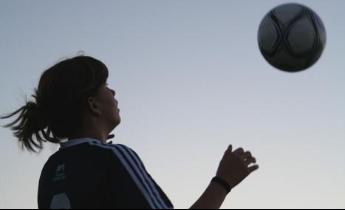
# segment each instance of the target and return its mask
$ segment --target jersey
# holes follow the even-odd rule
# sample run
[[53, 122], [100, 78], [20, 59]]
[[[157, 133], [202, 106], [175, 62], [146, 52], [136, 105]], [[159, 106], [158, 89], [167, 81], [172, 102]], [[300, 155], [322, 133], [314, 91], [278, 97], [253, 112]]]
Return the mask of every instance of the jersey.
[[38, 205], [40, 209], [121, 209], [171, 209], [174, 207], [166, 195], [149, 174], [140, 158], [133, 150], [126, 146], [117, 144], [117, 145], [102, 144], [101, 141], [94, 139], [75, 139], [62, 144], [60, 150], [49, 158], [42, 171], [39, 183], [38, 198]]

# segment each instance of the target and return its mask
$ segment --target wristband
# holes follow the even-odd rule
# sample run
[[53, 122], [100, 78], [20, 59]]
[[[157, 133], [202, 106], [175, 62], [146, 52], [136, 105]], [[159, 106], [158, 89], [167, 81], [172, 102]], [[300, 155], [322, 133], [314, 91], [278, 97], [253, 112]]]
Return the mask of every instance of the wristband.
[[212, 180], [212, 182], [216, 183], [223, 187], [227, 193], [230, 193], [231, 189], [232, 189], [230, 185], [223, 179], [219, 177], [214, 177]]

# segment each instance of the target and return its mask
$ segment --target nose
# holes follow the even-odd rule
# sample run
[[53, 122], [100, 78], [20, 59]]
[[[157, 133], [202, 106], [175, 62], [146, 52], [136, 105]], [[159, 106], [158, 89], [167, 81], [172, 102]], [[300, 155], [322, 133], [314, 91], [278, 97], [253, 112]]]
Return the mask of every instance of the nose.
[[115, 95], [115, 91], [113, 90], [111, 90], [111, 92], [113, 95], [114, 97]]

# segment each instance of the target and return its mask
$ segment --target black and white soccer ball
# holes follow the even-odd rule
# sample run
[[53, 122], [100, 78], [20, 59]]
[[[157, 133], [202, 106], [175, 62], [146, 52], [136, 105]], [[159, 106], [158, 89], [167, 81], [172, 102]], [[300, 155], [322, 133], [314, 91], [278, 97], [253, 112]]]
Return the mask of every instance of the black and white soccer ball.
[[290, 3], [276, 7], [267, 14], [262, 21], [258, 33], [258, 42], [261, 53], [270, 64], [279, 69], [288, 72], [298, 72], [307, 69], [316, 63], [319, 59], [325, 47], [326, 41], [326, 31], [323, 22], [317, 14], [309, 8], [300, 4]]

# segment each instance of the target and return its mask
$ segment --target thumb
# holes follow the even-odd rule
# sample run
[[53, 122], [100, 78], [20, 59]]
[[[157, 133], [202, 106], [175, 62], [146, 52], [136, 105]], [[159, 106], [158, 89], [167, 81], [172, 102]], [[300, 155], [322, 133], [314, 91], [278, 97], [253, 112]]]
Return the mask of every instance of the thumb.
[[231, 144], [228, 148], [228, 152], [230, 152], [231, 154], [232, 150], [232, 146]]

